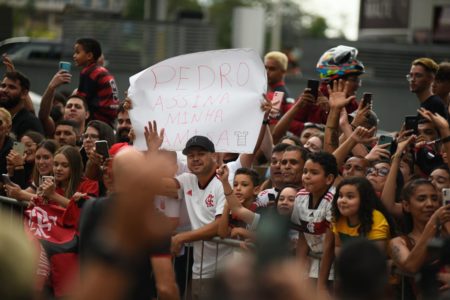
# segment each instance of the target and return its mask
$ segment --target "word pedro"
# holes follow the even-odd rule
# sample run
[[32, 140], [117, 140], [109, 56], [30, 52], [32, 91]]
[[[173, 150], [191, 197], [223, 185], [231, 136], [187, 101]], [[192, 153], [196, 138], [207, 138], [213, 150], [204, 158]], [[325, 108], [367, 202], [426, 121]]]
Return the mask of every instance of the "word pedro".
[[246, 62], [238, 62], [234, 64], [225, 63], [212, 67], [207, 65], [185, 66], [158, 65], [150, 69], [153, 78], [152, 79], [151, 86], [153, 90], [166, 87], [175, 88], [175, 90], [196, 90], [198, 91], [205, 90], [212, 87], [223, 89], [242, 87], [248, 83], [250, 78], [250, 68]]

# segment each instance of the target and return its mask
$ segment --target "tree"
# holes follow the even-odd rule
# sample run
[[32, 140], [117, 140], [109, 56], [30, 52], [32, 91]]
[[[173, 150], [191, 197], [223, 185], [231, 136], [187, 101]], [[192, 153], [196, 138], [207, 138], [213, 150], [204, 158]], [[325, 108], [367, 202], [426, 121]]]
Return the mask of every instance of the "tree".
[[327, 30], [328, 26], [325, 18], [318, 16], [314, 16], [312, 21], [310, 25], [307, 29], [306, 35], [310, 37], [317, 38], [324, 38], [326, 37], [325, 32]]
[[[260, 1], [254, 0], [211, 0], [211, 4], [209, 7], [209, 12], [210, 22], [217, 28], [218, 44], [220, 48], [227, 48], [231, 47], [231, 21], [234, 8], [240, 6], [250, 6], [259, 5], [265, 8], [266, 14], [266, 25], [269, 29], [273, 23], [273, 16], [271, 12], [274, 11], [274, 5], [278, 5], [282, 5], [281, 11], [282, 29], [282, 47], [285, 48], [297, 45], [300, 39], [306, 37], [325, 37], [325, 33], [327, 26], [325, 18], [302, 12], [300, 6], [293, 0], [282, 0], [281, 4], [275, 3], [270, 0], [264, 0]], [[270, 35], [270, 30], [266, 30], [267, 34]], [[267, 37], [266, 41], [270, 40]]]

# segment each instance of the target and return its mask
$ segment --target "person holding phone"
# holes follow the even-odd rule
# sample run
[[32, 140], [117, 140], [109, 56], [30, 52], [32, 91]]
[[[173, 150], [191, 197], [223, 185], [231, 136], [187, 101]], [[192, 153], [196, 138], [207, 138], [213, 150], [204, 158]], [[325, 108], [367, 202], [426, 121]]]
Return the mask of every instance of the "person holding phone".
[[[9, 135], [12, 121], [10, 112], [4, 108], [0, 108], [0, 171], [2, 174], [7, 173], [7, 158], [6, 160], [7, 155], [11, 150], [13, 146], [13, 139]], [[3, 189], [0, 190], [3, 192]]]
[[[101, 195], [105, 195], [107, 192], [102, 180], [102, 167], [105, 161], [108, 157], [106, 155], [110, 147], [115, 144], [115, 136], [111, 127], [107, 124], [98, 120], [93, 120], [88, 123], [85, 133], [83, 135], [83, 146], [80, 151], [85, 167], [85, 174], [87, 178], [98, 181]], [[97, 150], [97, 142], [100, 141], [105, 141], [106, 145], [104, 153]]]
[[283, 92], [281, 102], [279, 108], [279, 113], [276, 118], [271, 118], [269, 124], [273, 125], [277, 123], [279, 118], [287, 112], [291, 108], [292, 104], [289, 100], [290, 94], [288, 90], [284, 81], [285, 75], [287, 71], [288, 64], [288, 60], [287, 56], [283, 53], [278, 51], [274, 51], [267, 53], [264, 57], [264, 62], [267, 74], [268, 84], [268, 90], [267, 97], [271, 102], [276, 92]]
[[40, 241], [48, 256], [48, 263], [51, 267], [47, 282], [51, 288], [51, 296], [56, 298], [67, 297], [71, 292], [70, 282], [78, 275], [78, 241], [76, 236], [81, 212], [85, 203], [93, 197], [98, 197], [98, 183], [84, 178], [81, 157], [77, 148], [70, 146], [64, 146], [55, 152], [53, 163], [53, 175], [44, 177], [38, 189], [38, 195], [32, 199], [31, 204], [25, 212], [25, 223], [30, 233]]
[[57, 89], [62, 86], [71, 82], [72, 77], [71, 73], [64, 70], [59, 69], [50, 81], [47, 86], [46, 90], [42, 96], [39, 110], [38, 117], [42, 124], [45, 131], [45, 135], [50, 137], [54, 134], [55, 128], [55, 124], [56, 120], [51, 117], [52, 108], [54, 107], [54, 97], [55, 99]]
[[7, 157], [8, 165], [8, 173], [11, 177], [11, 181], [18, 183], [22, 188], [26, 188], [30, 183], [35, 162], [35, 155], [38, 145], [44, 140], [44, 136], [37, 132], [32, 131], [28, 131], [20, 138], [20, 143], [14, 142], [13, 148], [10, 152]]
[[[80, 152], [82, 155], [84, 164], [87, 164], [88, 159], [92, 158], [94, 163], [96, 163], [99, 167], [103, 162], [98, 161], [98, 157], [95, 157], [95, 143], [100, 140], [106, 140], [109, 147], [115, 143], [115, 136], [112, 128], [107, 124], [101, 121], [97, 120], [92, 120], [87, 124], [86, 130], [82, 136], [82, 140], [83, 146]], [[105, 159], [106, 157], [101, 158]]]
[[[288, 130], [294, 134], [299, 136], [303, 129], [304, 123], [309, 122], [321, 124], [326, 124], [329, 110], [328, 100], [329, 96], [327, 86], [332, 84], [338, 80], [342, 80], [347, 84], [346, 97], [354, 96], [360, 85], [361, 81], [359, 77], [365, 72], [363, 63], [357, 59], [358, 49], [346, 46], [339, 46], [330, 49], [323, 53], [317, 64], [316, 69], [320, 76], [320, 82], [317, 94], [318, 96], [314, 97], [316, 93], [315, 86], [311, 83], [304, 91], [293, 106], [290, 114], [286, 113], [284, 119], [280, 120], [281, 125], [274, 129], [274, 137], [282, 137]], [[357, 110], [358, 104], [354, 98], [345, 105], [347, 113], [349, 114]]]
[[[39, 188], [42, 182], [44, 176], [53, 176], [53, 161], [54, 155], [58, 147], [57, 143], [53, 140], [43, 140], [37, 147], [35, 155], [35, 159], [31, 182], [29, 182], [27, 187], [22, 189], [20, 185], [15, 183], [6, 185], [6, 192], [9, 197], [16, 199], [20, 201], [25, 201], [30, 202], [39, 192]], [[13, 182], [17, 182], [12, 178]]]
[[95, 142], [99, 140], [106, 140], [108, 143], [108, 145], [113, 145], [115, 142], [115, 136], [113, 131], [111, 127], [107, 124], [101, 121], [93, 120], [88, 123], [86, 130], [83, 135], [83, 147], [87, 153], [93, 151], [95, 147]]
[[[431, 262], [430, 259], [435, 259], [428, 256], [427, 245], [434, 237], [448, 235], [450, 227], [450, 205], [443, 206], [435, 186], [428, 179], [416, 179], [405, 185], [402, 194], [403, 217], [405, 221], [405, 226], [403, 234], [391, 240], [389, 244], [389, 252], [395, 266], [404, 272], [412, 274], [417, 274], [424, 265]], [[406, 299], [415, 299], [418, 295], [419, 290], [416, 286], [415, 279], [406, 278], [406, 290], [410, 295], [406, 294]]]
[[54, 180], [45, 180], [40, 186], [44, 200], [64, 207], [68, 206], [70, 201], [77, 201], [81, 198], [92, 196], [98, 196], [98, 183], [84, 178], [83, 173], [83, 166], [81, 156], [76, 148], [71, 146], [64, 146], [57, 150], [55, 154], [53, 166], [53, 172]]

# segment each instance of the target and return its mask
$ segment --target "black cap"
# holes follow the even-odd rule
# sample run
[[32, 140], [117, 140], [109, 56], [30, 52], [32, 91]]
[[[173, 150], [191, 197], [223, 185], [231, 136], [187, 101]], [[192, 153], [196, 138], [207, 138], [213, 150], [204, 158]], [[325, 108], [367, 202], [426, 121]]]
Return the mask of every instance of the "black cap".
[[187, 142], [185, 147], [182, 152], [185, 155], [187, 155], [188, 150], [193, 147], [199, 147], [209, 152], [215, 152], [215, 148], [213, 142], [205, 136], [201, 136], [197, 135], [190, 138]]

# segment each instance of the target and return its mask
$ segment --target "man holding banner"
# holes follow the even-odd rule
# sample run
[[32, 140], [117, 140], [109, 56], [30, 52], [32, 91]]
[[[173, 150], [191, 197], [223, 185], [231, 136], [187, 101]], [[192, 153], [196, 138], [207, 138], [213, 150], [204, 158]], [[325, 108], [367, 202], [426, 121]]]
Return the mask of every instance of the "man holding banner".
[[[189, 54], [175, 57], [159, 63], [131, 77], [128, 95], [133, 104], [130, 116], [136, 135], [134, 146], [141, 150], [147, 150], [147, 144], [144, 135], [144, 129], [150, 119], [166, 130], [159, 137], [161, 147], [167, 150], [183, 150], [183, 154], [187, 155], [187, 162], [190, 173], [184, 173], [175, 178], [167, 178], [164, 183], [168, 190], [179, 189], [185, 199], [192, 230], [175, 235], [172, 241], [172, 253], [177, 255], [184, 243], [194, 242], [194, 257], [192, 291], [193, 299], [209, 299], [208, 294], [216, 270], [216, 245], [209, 242], [201, 242], [217, 235], [218, 223], [222, 214], [225, 200], [222, 184], [215, 176], [218, 165], [218, 156], [215, 152], [253, 153], [259, 136], [264, 113], [260, 108], [262, 96], [266, 91], [267, 81], [264, 65], [257, 53], [250, 49], [230, 49]], [[232, 251], [228, 246], [220, 245], [217, 259], [219, 263]], [[156, 128], [151, 129], [155, 135]]]

